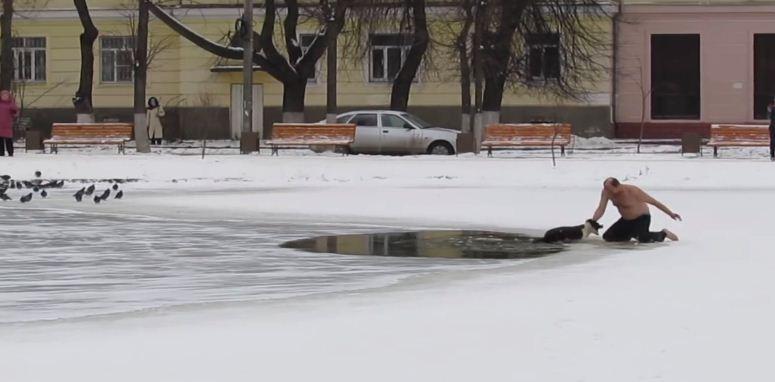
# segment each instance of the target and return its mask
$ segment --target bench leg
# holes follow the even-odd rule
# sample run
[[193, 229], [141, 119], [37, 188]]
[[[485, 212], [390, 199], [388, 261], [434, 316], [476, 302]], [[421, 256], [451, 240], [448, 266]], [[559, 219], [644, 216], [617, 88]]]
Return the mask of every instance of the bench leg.
[[565, 156], [565, 146], [560, 146], [561, 148], [561, 156]]
[[272, 145], [271, 151], [271, 155], [275, 155], [279, 156], [278, 149], [279, 148], [275, 145]]
[[487, 155], [488, 157], [492, 157], [493, 155], [492, 150], [492, 146], [488, 146]]
[[717, 158], [718, 156], [718, 146], [714, 146], [714, 158]]

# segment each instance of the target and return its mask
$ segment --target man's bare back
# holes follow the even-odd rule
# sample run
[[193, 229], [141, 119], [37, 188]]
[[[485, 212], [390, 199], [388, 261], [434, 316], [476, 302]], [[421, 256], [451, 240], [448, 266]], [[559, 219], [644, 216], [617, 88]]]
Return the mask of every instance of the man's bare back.
[[615, 223], [618, 227], [612, 226], [606, 234], [610, 233], [620, 239], [627, 236], [627, 230], [637, 230], [643, 236], [649, 236], [648, 240], [636, 237], [642, 241], [646, 240], [661, 241], [666, 237], [672, 240], [678, 240], [677, 236], [666, 229], [656, 233], [648, 233], [643, 230], [643, 223], [647, 232], [650, 221], [650, 213], [648, 204], [653, 205], [675, 220], [681, 220], [681, 216], [673, 212], [666, 206], [649, 195], [641, 189], [633, 185], [621, 184], [616, 178], [609, 178], [604, 181], [604, 185], [598, 207], [593, 215], [592, 220], [596, 221], [602, 217], [610, 200], [617, 208], [622, 218], [619, 222]]

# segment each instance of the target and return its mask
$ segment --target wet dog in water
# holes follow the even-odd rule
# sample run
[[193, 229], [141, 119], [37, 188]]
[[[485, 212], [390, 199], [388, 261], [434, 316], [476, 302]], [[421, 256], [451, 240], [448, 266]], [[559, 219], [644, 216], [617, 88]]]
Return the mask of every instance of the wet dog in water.
[[591, 234], [599, 235], [598, 230], [604, 227], [596, 221], [591, 219], [587, 219], [584, 224], [576, 226], [570, 226], [558, 227], [548, 230], [545, 234], [543, 238], [536, 240], [538, 241], [547, 243], [562, 242], [574, 241], [583, 239], [587, 237]]

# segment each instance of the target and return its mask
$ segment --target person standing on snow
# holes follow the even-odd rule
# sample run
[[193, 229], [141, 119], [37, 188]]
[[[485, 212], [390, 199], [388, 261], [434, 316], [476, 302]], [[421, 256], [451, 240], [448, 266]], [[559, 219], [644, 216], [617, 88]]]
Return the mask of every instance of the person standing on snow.
[[0, 93], [0, 156], [5, 156], [6, 150], [11, 158], [14, 154], [13, 141], [13, 125], [14, 119], [19, 115], [19, 110], [10, 91], [6, 90], [2, 90]]
[[770, 121], [769, 127], [770, 145], [769, 143], [770, 151], [770, 157], [771, 161], [775, 161], [775, 97], [767, 107], [767, 114]]
[[634, 238], [640, 242], [662, 242], [667, 238], [675, 242], [679, 238], [673, 233], [666, 229], [656, 232], [650, 232], [649, 228], [651, 220], [650, 212], [647, 204], [653, 205], [675, 220], [681, 221], [681, 216], [634, 185], [621, 184], [617, 178], [606, 178], [603, 184], [603, 189], [598, 207], [593, 215], [592, 220], [597, 221], [604, 215], [609, 200], [618, 208], [621, 218], [610, 227], [603, 235], [603, 240], [614, 242], [628, 241]]
[[161, 145], [163, 136], [163, 127], [160, 118], [164, 117], [165, 113], [163, 108], [156, 97], [150, 97], [148, 101], [147, 116], [147, 124], [148, 134], [151, 144], [156, 144]]

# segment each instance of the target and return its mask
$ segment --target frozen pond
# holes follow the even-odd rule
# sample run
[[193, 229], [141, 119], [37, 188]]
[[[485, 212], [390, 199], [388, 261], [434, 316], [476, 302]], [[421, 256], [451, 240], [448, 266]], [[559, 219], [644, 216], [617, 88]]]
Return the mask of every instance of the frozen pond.
[[243, 220], [176, 220], [130, 215], [90, 213], [51, 209], [27, 209], [0, 207], [3, 248], [0, 260], [0, 323], [23, 322], [111, 314], [192, 304], [276, 299], [385, 286], [405, 277], [441, 271], [497, 267], [514, 264], [514, 260], [507, 261], [467, 259], [463, 260], [435, 258], [362, 257], [310, 252], [278, 247], [283, 242], [319, 235], [374, 232], [376, 228], [338, 225], [292, 224], [261, 224]]

